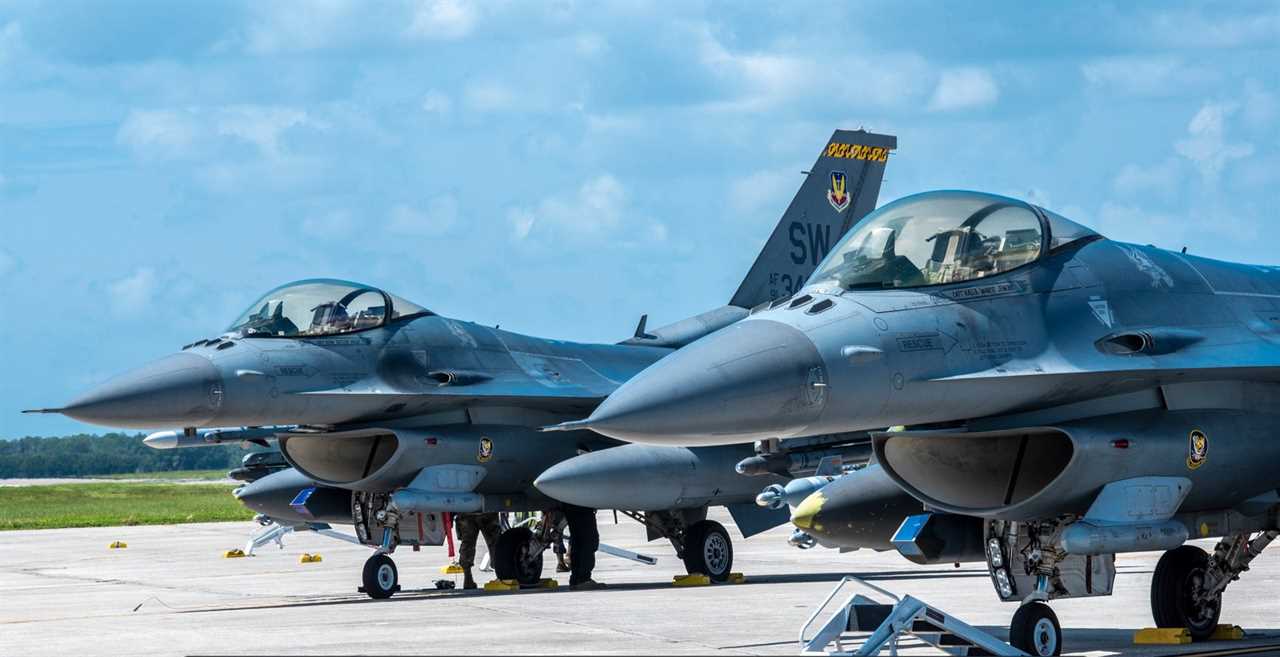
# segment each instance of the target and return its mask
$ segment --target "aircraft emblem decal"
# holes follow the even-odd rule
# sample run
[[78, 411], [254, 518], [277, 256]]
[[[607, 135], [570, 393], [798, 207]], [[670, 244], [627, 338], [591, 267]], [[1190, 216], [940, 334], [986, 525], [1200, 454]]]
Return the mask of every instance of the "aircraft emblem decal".
[[1197, 469], [1207, 460], [1208, 442], [1208, 437], [1204, 432], [1197, 429], [1192, 431], [1189, 436], [1188, 449], [1188, 454], [1186, 462], [1188, 469], [1193, 470]]
[[1151, 286], [1155, 288], [1163, 287], [1174, 288], [1174, 280], [1163, 268], [1158, 265], [1146, 254], [1137, 248], [1126, 246], [1120, 246], [1129, 259], [1141, 271], [1152, 279]]
[[493, 444], [491, 439], [487, 437], [481, 437], [479, 444], [478, 460], [481, 464], [487, 462], [492, 459], [493, 451]]
[[1092, 297], [1088, 303], [1096, 319], [1108, 329], [1112, 328], [1114, 324], [1114, 316], [1111, 308], [1107, 300], [1099, 297]]
[[845, 173], [841, 171], [832, 171], [830, 175], [831, 184], [830, 188], [827, 192], [827, 198], [834, 209], [838, 212], [843, 212], [850, 206], [851, 198], [847, 191], [847, 178]]

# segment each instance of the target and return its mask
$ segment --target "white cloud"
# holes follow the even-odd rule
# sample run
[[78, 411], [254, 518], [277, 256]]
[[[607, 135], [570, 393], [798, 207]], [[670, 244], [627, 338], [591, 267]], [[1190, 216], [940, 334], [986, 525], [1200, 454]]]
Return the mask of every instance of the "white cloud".
[[512, 93], [510, 85], [490, 80], [470, 82], [464, 92], [464, 98], [467, 106], [474, 110], [481, 111], [501, 111], [514, 108], [516, 103], [516, 96]]
[[1205, 103], [1188, 124], [1188, 137], [1175, 143], [1175, 148], [1177, 152], [1195, 164], [1199, 169], [1205, 184], [1212, 186], [1230, 161], [1247, 157], [1255, 151], [1253, 145], [1248, 143], [1227, 143], [1226, 138], [1226, 120], [1239, 109], [1237, 103]]
[[427, 237], [439, 236], [445, 234], [457, 223], [459, 215], [459, 203], [453, 195], [442, 195], [429, 200], [425, 209], [421, 209], [405, 204], [398, 204], [391, 209], [386, 230], [396, 234]]
[[147, 267], [139, 267], [130, 275], [109, 283], [107, 288], [111, 306], [114, 313], [121, 316], [133, 314], [146, 308], [152, 301], [157, 291], [158, 284], [154, 269]]
[[0, 278], [5, 276], [17, 269], [18, 263], [17, 259], [11, 253], [0, 247]]
[[593, 33], [585, 33], [577, 35], [574, 39], [574, 48], [578, 55], [585, 56], [597, 56], [608, 49], [608, 42], [603, 36]]
[[190, 110], [132, 110], [118, 129], [116, 137], [118, 142], [130, 148], [140, 155], [152, 157], [180, 157], [187, 154], [197, 139], [200, 128], [194, 120]]
[[916, 100], [926, 92], [919, 81], [929, 75], [929, 66], [921, 56], [911, 53], [884, 52], [868, 57], [857, 54], [838, 54], [816, 59], [804, 44], [792, 44], [795, 51], [778, 48], [771, 50], [733, 51], [717, 39], [709, 23], [700, 23], [690, 29], [690, 38], [696, 45], [697, 62], [727, 89], [731, 100], [712, 103], [707, 109], [754, 112], [802, 100], [813, 102], [852, 102], [861, 107], [895, 107]]
[[368, 6], [351, 0], [315, 0], [304, 5], [287, 2], [256, 2], [249, 5], [254, 15], [241, 41], [246, 50], [254, 54], [267, 54], [281, 52], [297, 52], [323, 49], [344, 43], [353, 38], [352, 31], [362, 24], [361, 14], [367, 14]]
[[988, 71], [978, 68], [961, 68], [943, 71], [929, 104], [930, 109], [944, 111], [982, 107], [995, 103], [999, 95], [997, 83]]
[[350, 212], [344, 209], [338, 209], [307, 217], [303, 220], [301, 227], [304, 232], [314, 237], [324, 239], [331, 239], [344, 237], [350, 235], [355, 225], [355, 221]]
[[253, 144], [264, 157], [277, 158], [281, 155], [280, 140], [285, 132], [298, 126], [325, 127], [322, 123], [312, 120], [305, 111], [284, 107], [249, 105], [234, 105], [225, 107], [145, 110], [132, 110], [118, 129], [116, 137], [118, 142], [128, 147], [140, 156], [164, 159], [191, 156], [202, 146], [207, 146], [222, 138], [229, 138]]
[[447, 94], [435, 90], [431, 90], [424, 96], [421, 107], [426, 113], [442, 114], [448, 114], [452, 108], [452, 100]]
[[736, 53], [724, 46], [712, 33], [709, 25], [700, 25], [697, 31], [700, 62], [707, 68], [721, 76], [734, 80], [746, 86], [750, 92], [763, 96], [776, 96], [806, 85], [815, 72], [811, 61], [789, 55], [764, 51]]
[[1245, 84], [1241, 110], [1242, 116], [1247, 126], [1257, 129], [1264, 129], [1272, 126], [1275, 120], [1280, 103], [1278, 103], [1276, 93], [1269, 91], [1256, 79], [1248, 79]]
[[1276, 35], [1280, 33], [1280, 11], [1276, 10], [1274, 3], [1263, 3], [1255, 5], [1263, 10], [1256, 13], [1240, 13], [1232, 10], [1237, 6], [1229, 4], [1218, 6], [1210, 5], [1203, 9], [1181, 9], [1157, 13], [1150, 18], [1140, 36], [1160, 44], [1181, 48], [1195, 47], [1226, 48], [1245, 48], [1251, 45], [1274, 46]]
[[1081, 65], [1081, 72], [1088, 84], [1099, 87], [1105, 87], [1108, 91], [1139, 95], [1164, 94], [1171, 86], [1180, 85], [1180, 78], [1187, 72], [1183, 62], [1173, 57], [1122, 56], [1097, 59]]
[[241, 105], [225, 108], [218, 112], [215, 125], [217, 134], [236, 137], [257, 146], [262, 153], [271, 157], [279, 157], [279, 140], [282, 133], [295, 126], [312, 124], [306, 112], [288, 108]]
[[454, 40], [463, 38], [471, 34], [477, 22], [476, 5], [458, 0], [421, 0], [414, 11], [407, 33], [413, 37], [437, 40]]
[[1158, 195], [1166, 199], [1171, 199], [1176, 195], [1182, 181], [1182, 164], [1175, 158], [1169, 157], [1162, 162], [1152, 165], [1125, 164], [1113, 181], [1113, 187], [1117, 193], [1127, 196], [1135, 197], [1151, 195]]
[[659, 222], [630, 216], [628, 212], [629, 194], [626, 187], [615, 177], [606, 173], [586, 181], [571, 196], [550, 196], [540, 201], [535, 208], [513, 208], [508, 210], [507, 217], [512, 229], [512, 238], [516, 241], [525, 241], [536, 238], [566, 242], [601, 242], [611, 238], [613, 244], [628, 246], [639, 243], [664, 241], [667, 237], [667, 228]]
[[737, 179], [731, 184], [729, 202], [732, 209], [741, 214], [750, 214], [764, 210], [771, 210], [781, 213], [784, 208], [779, 204], [787, 201], [787, 193], [793, 191], [796, 186], [800, 184], [801, 177], [797, 175], [799, 169], [793, 168], [758, 171]]
[[513, 209], [508, 212], [508, 217], [513, 229], [512, 235], [515, 240], [520, 241], [526, 239], [532, 230], [537, 220], [536, 216], [531, 210], [521, 209]]
[[20, 25], [17, 21], [11, 21], [0, 26], [0, 71], [6, 70], [11, 63], [18, 58], [19, 51], [22, 47], [22, 31]]
[[1098, 212], [1097, 225], [1091, 227], [1114, 240], [1150, 243], [1157, 235], [1163, 247], [1174, 248], [1172, 244], [1182, 242], [1186, 233], [1187, 225], [1185, 221], [1175, 216], [1149, 210], [1137, 205], [1105, 201]]

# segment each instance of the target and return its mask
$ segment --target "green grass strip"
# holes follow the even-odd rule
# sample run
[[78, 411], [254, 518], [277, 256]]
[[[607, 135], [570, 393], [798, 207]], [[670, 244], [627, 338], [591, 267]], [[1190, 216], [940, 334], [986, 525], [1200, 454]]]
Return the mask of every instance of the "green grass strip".
[[183, 470], [137, 473], [122, 473], [102, 475], [88, 475], [84, 478], [97, 479], [130, 480], [138, 479], [151, 480], [197, 480], [222, 481], [227, 479], [227, 469], [216, 469], [214, 470]]
[[254, 515], [231, 495], [232, 487], [223, 484], [107, 483], [87, 483], [41, 486], [0, 487], [0, 530], [39, 529], [167, 524], [250, 520]]

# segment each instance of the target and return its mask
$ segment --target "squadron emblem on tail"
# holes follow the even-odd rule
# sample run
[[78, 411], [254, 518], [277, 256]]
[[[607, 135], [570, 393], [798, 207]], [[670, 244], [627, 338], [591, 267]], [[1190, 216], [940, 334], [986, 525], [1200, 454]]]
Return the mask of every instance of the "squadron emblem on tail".
[[827, 198], [833, 208], [838, 212], [844, 212], [850, 206], [851, 198], [846, 189], [847, 178], [845, 173], [841, 171], [832, 171], [830, 188], [827, 193]]

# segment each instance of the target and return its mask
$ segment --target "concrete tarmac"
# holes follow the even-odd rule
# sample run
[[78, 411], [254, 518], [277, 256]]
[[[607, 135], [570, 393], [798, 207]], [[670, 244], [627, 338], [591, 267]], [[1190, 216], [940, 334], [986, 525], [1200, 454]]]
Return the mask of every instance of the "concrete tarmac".
[[[657, 566], [645, 566], [600, 554], [595, 578], [611, 585], [605, 591], [569, 592], [566, 575], [554, 575], [554, 558], [548, 553], [545, 572], [561, 581], [560, 590], [510, 593], [438, 591], [431, 587], [448, 558], [443, 547], [395, 553], [404, 591], [388, 601], [371, 601], [355, 590], [369, 549], [312, 534], [288, 535], [283, 550], [267, 545], [253, 558], [223, 559], [222, 551], [242, 546], [256, 524], [239, 523], [2, 532], [0, 536], [0, 655], [422, 654], [796, 654], [799, 627], [842, 576], [852, 573], [900, 595], [910, 594], [1003, 638], [1015, 606], [998, 603], [983, 565], [917, 567], [894, 554], [795, 549], [785, 544], [787, 527], [747, 540], [735, 539], [735, 570], [746, 573], [748, 584], [676, 589], [669, 582], [684, 570], [666, 542], [644, 543], [642, 527], [626, 519], [614, 526], [611, 512], [599, 513], [603, 541], [658, 557]], [[1122, 556], [1114, 597], [1054, 602], [1064, 629], [1066, 655], [1280, 654], [1280, 548], [1265, 553], [1226, 594], [1222, 621], [1243, 626], [1250, 636], [1244, 641], [1146, 648], [1132, 645], [1133, 630], [1151, 625], [1148, 585], [1158, 553]], [[302, 552], [322, 554], [321, 563], [299, 564]], [[736, 535], [727, 514], [713, 513]], [[127, 549], [108, 550], [114, 540], [126, 541]]]

